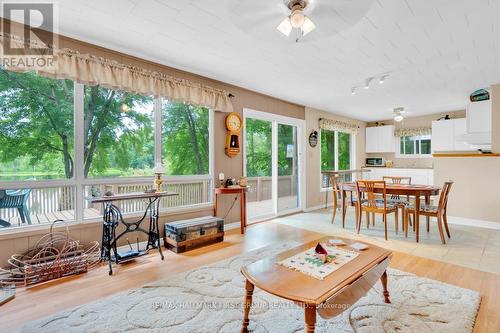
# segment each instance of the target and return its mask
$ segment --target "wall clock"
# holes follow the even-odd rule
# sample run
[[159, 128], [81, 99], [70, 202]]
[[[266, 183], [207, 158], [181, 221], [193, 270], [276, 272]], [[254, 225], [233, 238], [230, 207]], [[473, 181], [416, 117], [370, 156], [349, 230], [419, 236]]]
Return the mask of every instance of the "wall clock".
[[240, 146], [239, 139], [241, 131], [242, 125], [242, 120], [238, 113], [233, 112], [226, 116], [225, 121], [227, 131], [226, 136], [225, 152], [230, 158], [237, 156], [240, 152]]
[[309, 138], [309, 143], [312, 148], [316, 147], [318, 143], [318, 132], [314, 130], [310, 133]]

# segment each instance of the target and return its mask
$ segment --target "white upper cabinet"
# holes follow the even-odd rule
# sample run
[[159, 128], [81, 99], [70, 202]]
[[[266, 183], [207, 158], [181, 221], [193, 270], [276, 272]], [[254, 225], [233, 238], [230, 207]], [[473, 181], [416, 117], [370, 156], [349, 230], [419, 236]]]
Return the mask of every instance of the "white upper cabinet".
[[473, 150], [470, 145], [464, 142], [463, 137], [466, 133], [467, 122], [465, 118], [460, 118], [458, 119], [444, 120], [432, 122], [432, 148], [433, 152], [460, 151], [466, 151]]
[[470, 102], [467, 108], [467, 117], [468, 125], [467, 123], [469, 133], [487, 133], [491, 132], [492, 128], [492, 114], [491, 110], [492, 106], [492, 100], [485, 100], [487, 101]]
[[394, 125], [386, 125], [388, 126], [370, 127], [366, 127], [366, 134], [365, 149], [367, 153], [394, 153], [396, 141], [394, 135]]

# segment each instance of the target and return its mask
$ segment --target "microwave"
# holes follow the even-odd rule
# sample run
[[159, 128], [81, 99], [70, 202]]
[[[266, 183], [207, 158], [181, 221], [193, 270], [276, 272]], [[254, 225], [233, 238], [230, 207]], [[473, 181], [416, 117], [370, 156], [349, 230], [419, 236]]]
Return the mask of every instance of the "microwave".
[[377, 167], [384, 167], [385, 165], [385, 159], [381, 157], [374, 157], [370, 158], [366, 158], [366, 166]]

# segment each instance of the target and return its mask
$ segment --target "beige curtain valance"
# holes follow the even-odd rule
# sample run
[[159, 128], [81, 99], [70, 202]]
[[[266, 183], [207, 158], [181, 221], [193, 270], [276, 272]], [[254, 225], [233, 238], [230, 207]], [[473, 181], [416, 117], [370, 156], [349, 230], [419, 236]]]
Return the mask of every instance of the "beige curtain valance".
[[339, 131], [348, 133], [353, 134], [357, 134], [359, 129], [358, 125], [351, 123], [341, 121], [337, 120], [321, 118], [319, 121], [319, 128], [334, 131]]
[[[54, 49], [54, 66], [46, 68], [30, 66], [10, 67], [6, 69], [16, 71], [26, 71], [35, 70], [41, 75], [53, 78], [74, 80], [79, 83], [90, 85], [98, 85], [117, 90], [124, 90], [144, 95], [162, 96], [168, 99], [211, 108], [218, 111], [233, 112], [233, 107], [228, 92], [188, 80], [175, 77], [162, 73], [119, 63], [115, 61], [87, 54], [82, 54], [76, 51], [67, 49]], [[2, 44], [7, 41], [18, 47], [25, 45], [36, 45], [36, 42], [27, 42], [17, 37], [1, 33]]]
[[432, 128], [428, 127], [420, 127], [418, 128], [402, 128], [395, 130], [394, 134], [396, 138], [397, 137], [416, 136], [418, 136], [428, 135], [432, 134]]

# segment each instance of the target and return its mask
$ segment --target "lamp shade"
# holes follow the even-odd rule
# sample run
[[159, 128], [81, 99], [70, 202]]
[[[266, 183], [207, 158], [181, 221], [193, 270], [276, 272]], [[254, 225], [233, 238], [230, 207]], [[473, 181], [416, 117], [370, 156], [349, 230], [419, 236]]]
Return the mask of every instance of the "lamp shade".
[[162, 174], [166, 171], [165, 170], [162, 164], [161, 163], [157, 163], [153, 169], [153, 173], [158, 174]]
[[292, 30], [292, 25], [289, 17], [286, 17], [279, 25], [277, 28], [280, 32], [286, 36], [289, 36]]
[[302, 26], [301, 27], [302, 32], [303, 36], [305, 36], [316, 28], [315, 24], [314, 24], [306, 15]]

